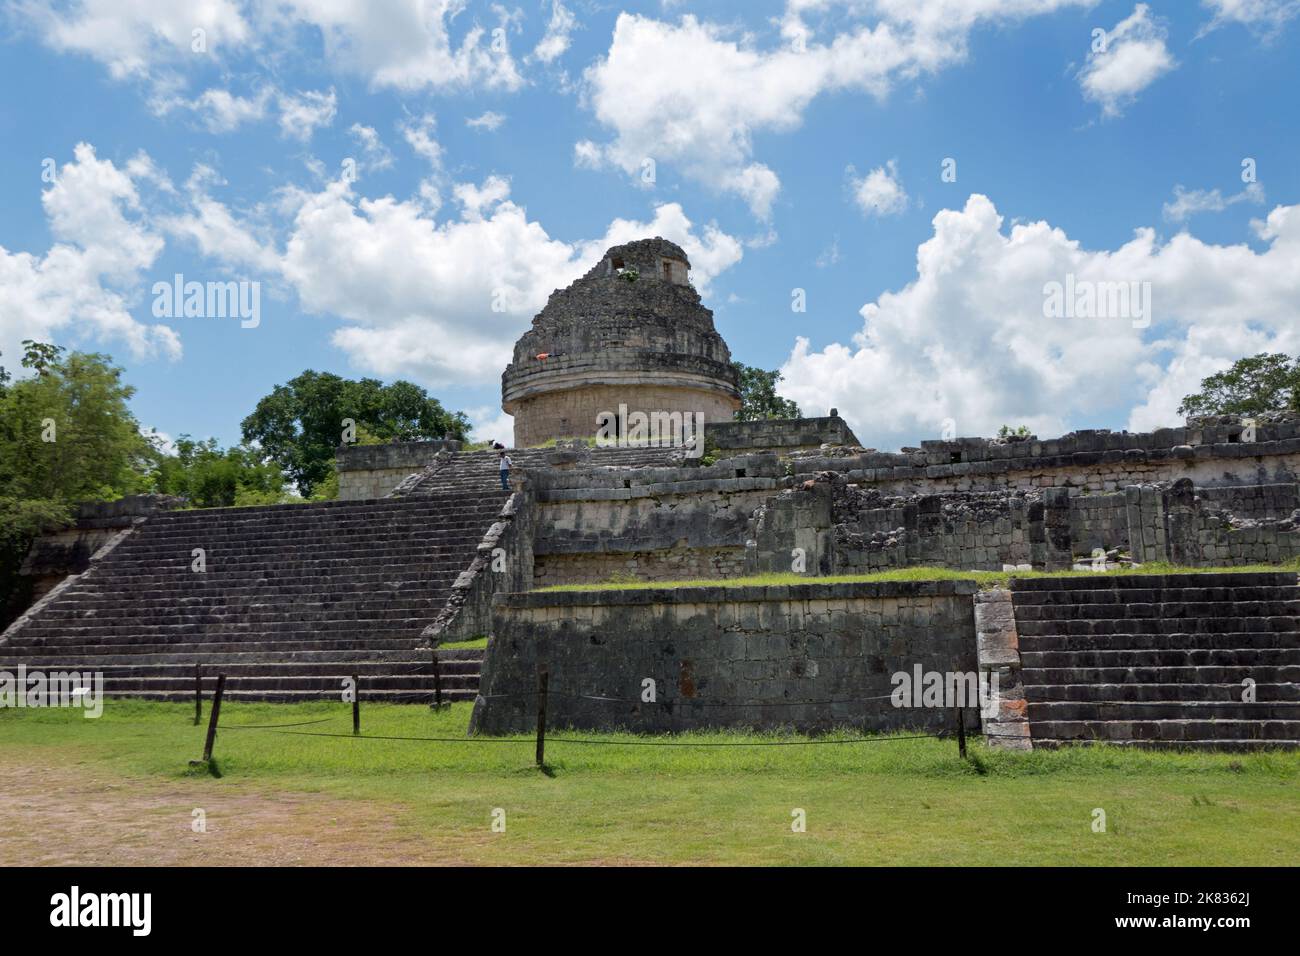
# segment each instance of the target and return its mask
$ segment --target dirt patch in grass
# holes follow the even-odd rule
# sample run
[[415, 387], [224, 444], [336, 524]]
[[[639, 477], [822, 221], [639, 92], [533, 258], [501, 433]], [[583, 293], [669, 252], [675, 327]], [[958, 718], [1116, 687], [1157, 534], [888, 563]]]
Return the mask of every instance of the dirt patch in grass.
[[[0, 865], [161, 866], [344, 865], [431, 865], [467, 863], [464, 851], [473, 840], [465, 834], [425, 833], [416, 841], [404, 819], [407, 808], [317, 794], [293, 793], [199, 778], [176, 781], [144, 781], [71, 766], [39, 766], [8, 763], [0, 766]], [[194, 809], [204, 810], [207, 832], [193, 831]]]

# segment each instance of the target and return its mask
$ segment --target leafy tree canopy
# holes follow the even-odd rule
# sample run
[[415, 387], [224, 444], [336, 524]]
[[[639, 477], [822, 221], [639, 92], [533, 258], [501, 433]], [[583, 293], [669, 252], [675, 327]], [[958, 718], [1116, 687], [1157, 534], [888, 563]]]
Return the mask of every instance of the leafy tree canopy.
[[183, 434], [175, 443], [175, 454], [160, 456], [154, 477], [157, 492], [188, 498], [190, 504], [198, 508], [279, 503], [287, 499], [284, 476], [275, 464], [262, 461], [257, 451], [244, 447], [233, 447], [223, 451], [213, 438], [199, 441]]
[[777, 396], [776, 388], [782, 376], [779, 370], [767, 371], [738, 362], [733, 362], [739, 381], [741, 396], [741, 408], [735, 413], [735, 419], [741, 421], [794, 418], [802, 417], [799, 407], [796, 402]]
[[402, 380], [386, 385], [375, 379], [348, 380], [333, 374], [308, 370], [283, 385], [277, 385], [242, 423], [244, 442], [257, 445], [266, 458], [276, 463], [304, 496], [312, 495], [317, 485], [328, 480], [334, 469], [335, 449], [345, 441], [345, 419], [354, 421], [358, 434], [381, 442], [423, 440], [441, 438], [465, 439], [471, 426], [463, 412], [449, 412], [423, 388]]
[[56, 346], [25, 340], [22, 366], [36, 374], [18, 380], [0, 366], [0, 624], [7, 620], [6, 610], [20, 583], [17, 571], [34, 535], [69, 521], [76, 502], [113, 498], [150, 490], [150, 468], [156, 454], [127, 405], [134, 390], [122, 381], [122, 369], [112, 365], [109, 356], [76, 352], [69, 354]]
[[65, 356], [62, 348], [25, 341], [27, 351], [21, 364], [37, 373], [25, 379], [7, 381], [0, 395], [0, 494], [19, 500], [52, 500], [70, 503], [96, 499], [110, 499], [149, 489], [149, 467], [156, 453], [127, 405], [135, 390], [122, 381], [122, 369], [111, 364], [109, 356], [74, 352]]
[[1260, 353], [1238, 360], [1230, 368], [1201, 380], [1201, 391], [1184, 397], [1178, 409], [1179, 413], [1186, 416], [1203, 416], [1229, 414], [1256, 414], [1268, 411], [1285, 409], [1300, 410], [1300, 359], [1292, 359], [1284, 353]]

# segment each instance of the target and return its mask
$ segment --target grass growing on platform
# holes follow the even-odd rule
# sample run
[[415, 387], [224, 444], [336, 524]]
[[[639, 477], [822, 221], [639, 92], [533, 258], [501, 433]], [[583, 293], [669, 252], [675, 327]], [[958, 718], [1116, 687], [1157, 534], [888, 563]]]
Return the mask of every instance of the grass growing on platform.
[[[532, 736], [465, 740], [468, 703], [435, 712], [421, 705], [363, 704], [362, 739], [352, 738], [348, 706], [331, 702], [288, 705], [228, 703], [214, 750], [220, 779], [190, 772], [187, 763], [202, 750], [205, 726], [194, 727], [189, 705], [108, 700], [103, 718], [91, 721], [70, 710], [0, 710], [0, 810], [13, 773], [27, 768], [42, 788], [37, 803], [46, 840], [110, 846], [113, 861], [147, 862], [162, 850], [131, 823], [98, 820], [89, 836], [83, 827], [92, 807], [140, 801], [187, 832], [192, 807], [204, 807], [215, 832], [232, 809], [306, 798], [325, 802], [336, 827], [378, 816], [393, 825], [389, 838], [368, 835], [357, 862], [586, 863], [1203, 864], [1293, 864], [1300, 859], [1300, 754], [1289, 751], [1235, 755], [1094, 747], [1024, 753], [992, 751], [973, 741], [970, 761], [959, 760], [953, 740], [882, 737], [871, 741], [794, 746], [684, 747], [680, 743], [788, 743], [808, 737], [711, 732], [664, 738], [554, 730], [547, 744], [547, 774], [535, 770]], [[25, 823], [0, 812], [0, 846]], [[490, 832], [491, 812], [501, 807], [508, 817], [507, 833]], [[64, 794], [43, 782], [74, 773], [78, 783]], [[807, 833], [791, 832], [791, 810], [807, 812]], [[1094, 833], [1090, 827], [1096, 807], [1106, 810], [1107, 833]], [[308, 818], [305, 840], [320, 839], [320, 819]], [[253, 726], [323, 720], [273, 732]], [[276, 833], [277, 842], [292, 846], [295, 833]], [[209, 858], [219, 843], [197, 843]], [[602, 741], [596, 744], [565, 743], [564, 738]]]
[[439, 643], [438, 648], [442, 650], [475, 649], [486, 649], [489, 637], [482, 636], [465, 640]]
[[596, 583], [556, 585], [535, 589], [544, 592], [569, 591], [598, 591], [711, 587], [776, 586], [799, 584], [825, 584], [871, 582], [960, 580], [975, 581], [982, 588], [1005, 586], [1012, 578], [1073, 577], [1101, 577], [1200, 573], [1300, 572], [1300, 558], [1276, 565], [1259, 564], [1230, 567], [1189, 567], [1160, 562], [1153, 562], [1129, 568], [1114, 568], [1103, 571], [1081, 570], [1057, 571], [974, 571], [937, 567], [909, 567], [864, 574], [816, 576], [787, 573], [772, 573], [725, 579], [688, 579], [668, 581], [636, 581], [623, 578]]

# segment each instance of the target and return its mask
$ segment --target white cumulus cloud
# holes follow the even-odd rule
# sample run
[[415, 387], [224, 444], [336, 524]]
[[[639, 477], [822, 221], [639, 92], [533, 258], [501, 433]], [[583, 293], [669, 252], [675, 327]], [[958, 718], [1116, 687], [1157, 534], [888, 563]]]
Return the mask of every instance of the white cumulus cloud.
[[853, 202], [866, 216], [886, 216], [900, 213], [908, 207], [908, 196], [899, 179], [896, 160], [890, 160], [884, 166], [873, 169], [864, 177], [857, 177], [852, 166], [848, 168], [849, 181]]
[[478, 130], [496, 131], [504, 123], [506, 116], [500, 113], [492, 111], [486, 111], [479, 116], [466, 119], [466, 126]]
[[1213, 12], [1213, 19], [1199, 31], [1198, 38], [1222, 26], [1233, 23], [1245, 26], [1266, 39], [1272, 39], [1284, 28], [1288, 21], [1300, 15], [1300, 0], [1202, 0], [1203, 5]]
[[696, 227], [675, 202], [658, 206], [650, 221], [615, 219], [602, 237], [570, 243], [552, 237], [508, 196], [508, 182], [498, 176], [477, 185], [456, 184], [451, 193], [461, 208], [461, 218], [437, 222], [419, 200], [369, 199], [353, 195], [347, 182], [333, 182], [317, 194], [302, 194], [282, 259], [281, 270], [307, 311], [339, 317], [346, 322], [331, 338], [358, 366], [381, 376], [405, 375], [430, 384], [477, 383], [495, 378], [509, 360], [512, 345], [555, 288], [564, 286], [590, 268], [609, 245], [657, 234], [683, 245], [693, 264], [692, 280], [706, 293], [712, 278], [741, 259], [741, 243], [712, 225]]
[[[801, 124], [805, 110], [816, 97], [832, 92], [858, 91], [884, 98], [896, 84], [964, 60], [971, 31], [981, 24], [1007, 23], [1065, 8], [1089, 6], [1094, 0], [790, 0], [781, 21], [781, 42], [763, 47], [750, 35], [688, 15], [675, 24], [629, 13], [618, 16], [608, 53], [584, 73], [585, 102], [613, 136], [607, 143], [581, 142], [574, 152], [578, 166], [614, 165], [630, 175], [639, 174], [646, 159], [676, 164], [688, 177], [743, 200], [757, 217], [767, 219], [780, 189], [779, 174], [754, 157], [753, 139], [757, 133], [792, 131]], [[815, 27], [806, 22], [809, 14], [840, 14], [831, 26]]]
[[1117, 116], [1146, 88], [1177, 65], [1166, 44], [1167, 30], [1150, 13], [1148, 5], [1140, 3], [1135, 6], [1133, 13], [1105, 34], [1104, 48], [1092, 51], [1079, 75], [1080, 86], [1086, 99], [1097, 102], [1107, 117]]
[[1250, 183], [1240, 192], [1225, 197], [1219, 189], [1205, 190], [1188, 190], [1177, 184], [1174, 190], [1174, 200], [1163, 205], [1163, 214], [1166, 219], [1173, 222], [1183, 222], [1195, 214], [1205, 212], [1218, 212], [1242, 202], [1261, 204], [1265, 202], [1264, 188], [1258, 183]]
[[337, 97], [334, 89], [326, 91], [305, 91], [294, 94], [282, 94], [277, 98], [280, 112], [279, 125], [284, 136], [304, 142], [309, 141], [316, 129], [329, 126], [334, 120], [337, 110]]
[[75, 147], [73, 160], [57, 169], [57, 180], [41, 195], [54, 243], [43, 255], [0, 249], [0, 352], [4, 353], [6, 366], [12, 369], [23, 339], [52, 341], [78, 346], [91, 342], [124, 342], [134, 357], [180, 357], [180, 339], [168, 326], [138, 322], [131, 314], [132, 296], [164, 247], [164, 241], [147, 223], [136, 182], [154, 177], [154, 166], [147, 156], [138, 156], [122, 168], [97, 157], [93, 147], [83, 142]]
[[12, 0], [13, 14], [21, 26], [33, 30], [54, 50], [84, 55], [103, 63], [114, 78], [144, 78], [173, 88], [189, 73], [216, 64], [229, 65], [236, 57], [253, 55], [269, 60], [292, 49], [304, 28], [319, 37], [328, 63], [336, 70], [362, 75], [375, 87], [407, 91], [481, 88], [512, 91], [524, 84], [505, 37], [515, 15], [493, 4], [491, 22], [463, 16], [466, 4], [452, 0], [207, 0], [189, 3], [166, 0]]
[[551, 15], [544, 35], [530, 55], [535, 59], [548, 64], [560, 57], [570, 46], [570, 34], [576, 25], [576, 19], [573, 13], [562, 5], [558, 0], [552, 0]]
[[[1300, 324], [1295, 321], [1295, 302], [1300, 300], [1300, 206], [1279, 206], [1254, 227], [1265, 249], [1204, 243], [1184, 231], [1161, 245], [1153, 229], [1143, 228], [1118, 249], [1089, 250], [1047, 222], [1019, 223], [1007, 231], [991, 200], [975, 193], [960, 210], [946, 209], [933, 218], [934, 235], [917, 248], [917, 278], [898, 291], [887, 291], [862, 307], [863, 326], [848, 345], [836, 342], [817, 349], [801, 335], [784, 365], [782, 391], [812, 415], [836, 405], [866, 444], [890, 449], [940, 435], [943, 421], [953, 418], [961, 435], [992, 435], [1003, 424], [1025, 424], [1044, 437], [1110, 420], [1136, 430], [1176, 424], [1179, 399], [1196, 389], [1200, 379], [1243, 356], [1263, 351], [1300, 352]], [[1124, 318], [1047, 318], [1044, 310], [1045, 288], [1072, 276], [1075, 282], [1150, 283], [1150, 325]]]

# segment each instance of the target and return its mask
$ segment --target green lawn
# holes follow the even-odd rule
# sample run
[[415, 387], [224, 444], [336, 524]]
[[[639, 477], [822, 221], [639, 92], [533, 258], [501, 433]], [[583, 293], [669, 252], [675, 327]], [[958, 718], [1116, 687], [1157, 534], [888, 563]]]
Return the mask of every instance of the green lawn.
[[[157, 793], [218, 807], [224, 799], [271, 801], [290, 795], [314, 795], [352, 809], [343, 816], [380, 815], [396, 829], [387, 851], [369, 844], [358, 851], [386, 861], [446, 857], [473, 863], [1073, 864], [1296, 865], [1300, 856], [1300, 754], [1285, 751], [1240, 755], [1134, 751], [1100, 747], [1026, 753], [996, 752], [973, 743], [969, 762], [959, 760], [953, 740], [876, 738], [871, 742], [732, 747], [661, 746], [686, 743], [789, 743], [808, 737], [715, 733], [655, 738], [555, 731], [548, 745], [546, 774], [534, 768], [532, 738], [464, 740], [469, 704], [436, 713], [416, 705], [363, 705], [363, 735], [451, 738], [444, 742], [351, 738], [349, 710], [343, 704], [226, 705], [216, 747], [217, 780], [187, 764], [201, 752], [204, 728], [193, 726], [191, 706], [109, 701], [102, 719], [88, 720], [68, 710], [0, 710], [0, 776], [26, 767], [34, 774], [72, 773], [99, 781], [120, 799]], [[72, 841], [113, 840], [106, 823], [90, 833], [69, 832]], [[807, 833], [791, 832], [791, 811], [806, 811]], [[506, 833], [490, 831], [492, 809], [506, 811]], [[313, 721], [284, 733], [245, 727]], [[1106, 833], [1091, 831], [1095, 807], [1106, 811]], [[149, 858], [137, 835], [129, 848], [134, 861]], [[562, 742], [564, 737], [603, 741], [597, 745]]]
[[666, 581], [637, 581], [629, 577], [599, 583], [556, 585], [535, 589], [539, 591], [585, 591], [709, 587], [776, 586], [798, 584], [823, 584], [900, 581], [968, 580], [977, 582], [982, 588], [1005, 587], [1012, 578], [1073, 577], [1183, 574], [1190, 573], [1300, 572], [1300, 558], [1280, 564], [1266, 564], [1229, 567], [1189, 567], [1157, 562], [1148, 563], [1130, 568], [1114, 568], [1103, 571], [1081, 570], [1059, 571], [982, 571], [960, 570], [943, 567], [910, 567], [865, 574], [819, 576], [790, 573], [773, 573], [723, 579], [689, 579]]
[[438, 645], [439, 649], [444, 650], [471, 649], [486, 649], [489, 637], [481, 636], [480, 637], [458, 641], [444, 642]]

